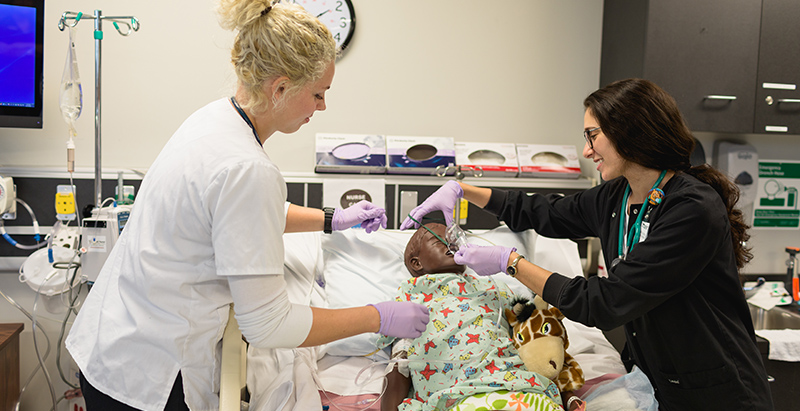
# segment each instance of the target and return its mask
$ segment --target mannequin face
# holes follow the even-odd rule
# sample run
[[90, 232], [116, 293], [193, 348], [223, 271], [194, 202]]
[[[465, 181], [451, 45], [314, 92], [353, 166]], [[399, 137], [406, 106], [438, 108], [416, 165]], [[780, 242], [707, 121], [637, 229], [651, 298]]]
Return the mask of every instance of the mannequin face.
[[[449, 250], [448, 246], [437, 238], [423, 227], [417, 229], [423, 231], [422, 235], [413, 237], [410, 241], [416, 241], [418, 246], [416, 255], [410, 255], [407, 259], [406, 264], [418, 272], [425, 274], [448, 273], [463, 273], [466, 267], [455, 263], [453, 257], [453, 253]], [[441, 224], [432, 223], [425, 225], [442, 238], [445, 238], [445, 233], [446, 227]], [[414, 277], [419, 276], [411, 272]]]

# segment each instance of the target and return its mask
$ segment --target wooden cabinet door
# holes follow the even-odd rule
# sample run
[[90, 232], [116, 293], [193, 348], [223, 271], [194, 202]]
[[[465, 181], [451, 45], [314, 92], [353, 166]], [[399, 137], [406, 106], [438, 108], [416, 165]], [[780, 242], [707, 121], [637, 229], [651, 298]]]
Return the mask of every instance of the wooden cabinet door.
[[763, 0], [763, 7], [755, 108], [755, 133], [770, 133], [800, 134], [800, 3], [796, 0]]
[[759, 34], [761, 22], [761, 0], [650, 0], [647, 15], [646, 40], [644, 58], [644, 77], [657, 83], [675, 98], [691, 130], [724, 132], [751, 133], [753, 129], [755, 92], [754, 81], [757, 73], [758, 61]]

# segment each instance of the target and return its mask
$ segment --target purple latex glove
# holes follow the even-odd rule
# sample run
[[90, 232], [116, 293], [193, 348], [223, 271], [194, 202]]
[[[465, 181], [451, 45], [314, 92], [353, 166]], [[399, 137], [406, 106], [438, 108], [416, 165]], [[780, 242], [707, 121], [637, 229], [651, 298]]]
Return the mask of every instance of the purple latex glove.
[[387, 336], [399, 338], [416, 338], [422, 335], [429, 320], [429, 312], [427, 307], [420, 304], [409, 302], [387, 301], [375, 304], [367, 304], [374, 307], [378, 310], [381, 322], [379, 333]]
[[461, 265], [466, 265], [475, 271], [478, 275], [487, 276], [506, 271], [510, 254], [517, 249], [513, 247], [495, 246], [479, 246], [471, 244], [467, 244], [459, 249], [454, 255], [454, 263]]
[[331, 228], [335, 231], [344, 230], [359, 224], [369, 233], [376, 231], [381, 227], [387, 228], [387, 218], [384, 209], [376, 206], [370, 202], [363, 200], [345, 209], [336, 208], [333, 215], [331, 223]]
[[[453, 212], [457, 201], [463, 197], [463, 189], [456, 181], [450, 180], [431, 195], [420, 205], [415, 208], [409, 213], [411, 217], [418, 221], [422, 221], [422, 218], [430, 212], [438, 210], [443, 212], [446, 221], [446, 225], [449, 226], [453, 223]], [[419, 225], [407, 216], [400, 227], [400, 231], [411, 228], [419, 228]]]

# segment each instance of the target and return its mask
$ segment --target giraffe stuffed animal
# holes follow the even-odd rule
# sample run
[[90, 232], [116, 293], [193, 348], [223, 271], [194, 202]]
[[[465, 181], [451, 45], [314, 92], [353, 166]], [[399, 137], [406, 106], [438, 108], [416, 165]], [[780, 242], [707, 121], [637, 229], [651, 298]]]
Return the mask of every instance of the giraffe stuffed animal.
[[585, 381], [583, 371], [577, 362], [566, 350], [569, 344], [566, 330], [561, 320], [565, 317], [558, 308], [549, 306], [542, 298], [536, 295], [533, 301], [522, 298], [517, 298], [512, 305], [512, 310], [507, 309], [505, 313], [511, 327], [513, 342], [527, 368], [548, 378], [554, 382], [564, 396], [571, 397], [571, 392], [581, 388]]

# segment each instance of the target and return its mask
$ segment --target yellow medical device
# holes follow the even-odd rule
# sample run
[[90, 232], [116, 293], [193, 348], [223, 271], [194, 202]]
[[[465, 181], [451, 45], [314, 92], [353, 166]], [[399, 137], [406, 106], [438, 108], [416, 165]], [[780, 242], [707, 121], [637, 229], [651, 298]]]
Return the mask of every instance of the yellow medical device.
[[75, 202], [75, 186], [59, 185], [56, 192], [55, 201], [56, 216], [58, 220], [65, 221], [69, 221], [74, 220], [77, 216]]

